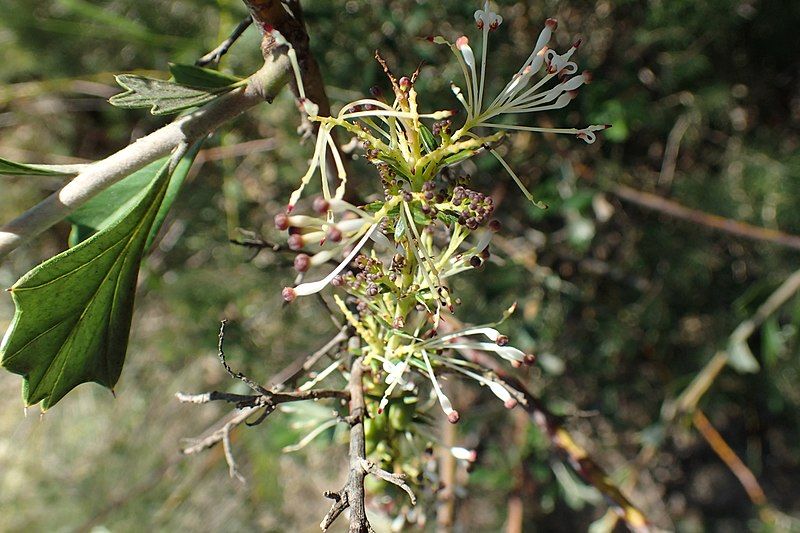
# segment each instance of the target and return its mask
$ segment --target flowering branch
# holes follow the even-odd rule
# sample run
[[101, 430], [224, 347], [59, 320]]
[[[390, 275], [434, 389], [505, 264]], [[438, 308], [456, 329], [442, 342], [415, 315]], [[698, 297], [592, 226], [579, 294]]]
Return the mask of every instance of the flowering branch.
[[[643, 514], [627, 499], [549, 411], [520, 382], [502, 371], [498, 358], [514, 366], [534, 364], [534, 357], [510, 345], [508, 338], [495, 328], [515, 310], [510, 308], [497, 323], [446, 330], [444, 326], [461, 300], [451, 294], [448, 278], [482, 266], [491, 256], [489, 246], [501, 223], [493, 219], [494, 199], [469, 187], [471, 178], [452, 169], [459, 163], [484, 152], [492, 153], [531, 202], [536, 200], [494, 146], [515, 130], [571, 134], [591, 144], [608, 125], [593, 125], [582, 128], [540, 128], [517, 123], [521, 115], [564, 108], [591, 79], [589, 72], [580, 73], [572, 58], [579, 48], [579, 41], [561, 55], [547, 45], [558, 23], [548, 18], [529, 57], [494, 100], [485, 96], [488, 38], [501, 24], [503, 18], [489, 10], [488, 1], [474, 16], [483, 39], [479, 61], [465, 35], [452, 44], [439, 36], [431, 41], [451, 47], [466, 80], [463, 87], [451, 86], [454, 96], [466, 111], [466, 121], [455, 127], [453, 110], [424, 111], [415, 84], [419, 73], [396, 77], [380, 55], [375, 54], [391, 84], [391, 98], [375, 87], [370, 96], [346, 104], [334, 117], [311, 94], [310, 78], [296, 51], [308, 43], [292, 34], [292, 25], [303, 24], [293, 13], [294, 1], [273, 19], [286, 21], [287, 27], [277, 32], [261, 15], [278, 8], [276, 2], [245, 0], [264, 36], [264, 46], [285, 46], [294, 72], [294, 86], [301, 111], [318, 128], [312, 161], [284, 211], [275, 216], [276, 229], [288, 232], [287, 247], [297, 253], [293, 266], [301, 274], [332, 262], [333, 268], [316, 280], [283, 288], [282, 295], [287, 303], [334, 286], [347, 294], [333, 298], [348, 327], [350, 369], [338, 358], [299, 387], [302, 399], [327, 377], [339, 371], [348, 378], [350, 445], [349, 477], [341, 490], [324, 494], [334, 502], [320, 525], [325, 531], [345, 509], [350, 508], [350, 532], [372, 531], [366, 517], [364, 480], [368, 472], [416, 497], [401, 473], [422, 484], [441, 479], [425, 458], [428, 435], [419, 430], [438, 407], [452, 425], [462, 418], [449, 399], [445, 375], [462, 375], [489, 389], [510, 410], [520, 404], [581, 475], [606, 495], [634, 531], [645, 531], [649, 527]], [[349, 172], [333, 136], [340, 129], [357, 138], [380, 177], [381, 195], [369, 205], [357, 205], [345, 200]], [[227, 366], [220, 350], [220, 358], [230, 375], [247, 383], [255, 395], [230, 395], [219, 393], [185, 397], [190, 401], [223, 400], [250, 409], [265, 404], [257, 424], [270, 413], [275, 389], [268, 390]], [[302, 196], [318, 172], [320, 194], [310, 202], [311, 212], [302, 213]], [[329, 419], [303, 440], [303, 444], [336, 422]], [[452, 445], [462, 458], [475, 460], [471, 451]], [[296, 366], [292, 375], [299, 378], [310, 366]], [[316, 390], [325, 397], [342, 397], [331, 390]], [[221, 432], [223, 446], [227, 442], [226, 423]]]

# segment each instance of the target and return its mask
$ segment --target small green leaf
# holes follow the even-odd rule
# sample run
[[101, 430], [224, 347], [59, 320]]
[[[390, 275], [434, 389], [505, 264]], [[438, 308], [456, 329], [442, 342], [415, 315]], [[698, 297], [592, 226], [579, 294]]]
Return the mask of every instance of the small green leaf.
[[50, 176], [57, 176], [72, 175], [76, 172], [66, 172], [54, 170], [42, 165], [33, 165], [14, 162], [6, 159], [0, 158], [0, 174], [11, 175], [27, 175]]
[[17, 310], [0, 347], [0, 364], [7, 369], [24, 377], [23, 396], [27, 406], [42, 402], [42, 409], [48, 409], [80, 383], [95, 382], [111, 388], [116, 384], [122, 368], [130, 330], [137, 276], [148, 238], [169, 185], [169, 162], [159, 169], [149, 187], [145, 188], [106, 227], [88, 239], [34, 268], [22, 277], [10, 290]]
[[162, 115], [174, 113], [190, 108], [200, 106], [211, 101], [234, 88], [230, 86], [212, 90], [189, 87], [174, 82], [133, 75], [117, 75], [116, 80], [126, 91], [111, 97], [109, 103], [115, 106], [128, 109], [150, 107], [150, 112], [154, 115]]
[[425, 226], [430, 223], [430, 218], [422, 212], [421, 208], [421, 204], [417, 203], [410, 204], [410, 206], [414, 222], [419, 225]]
[[470, 158], [477, 153], [477, 150], [466, 149], [449, 156], [445, 158], [442, 162], [445, 166], [450, 166]]
[[432, 152], [438, 147], [438, 143], [436, 139], [432, 133], [425, 125], [420, 123], [421, 138], [423, 142], [425, 148], [428, 153]]
[[364, 206], [363, 207], [364, 210], [370, 213], [377, 213], [383, 206], [385, 202], [379, 201], [376, 201], [369, 203]]
[[[152, 163], [135, 172], [97, 195], [71, 214], [67, 219], [74, 225], [70, 236], [70, 247], [88, 238], [97, 231], [102, 229], [120, 213], [128, 209], [139, 193], [151, 183], [156, 175], [168, 160], [169, 156]], [[196, 143], [187, 153], [176, 166], [170, 178], [170, 183], [155, 222], [149, 236], [147, 248], [157, 232], [164, 218], [188, 173], [202, 143]]]
[[169, 69], [174, 79], [175, 83], [185, 86], [204, 89], [218, 89], [228, 87], [243, 81], [239, 78], [225, 74], [216, 70], [209, 69], [193, 65], [179, 64], [169, 63]]
[[458, 214], [454, 211], [443, 211], [445, 210], [437, 212], [437, 218], [442, 221], [449, 226], [458, 222]]
[[740, 373], [754, 373], [758, 371], [760, 366], [758, 362], [749, 347], [746, 341], [734, 341], [728, 346], [729, 362], [730, 366]]

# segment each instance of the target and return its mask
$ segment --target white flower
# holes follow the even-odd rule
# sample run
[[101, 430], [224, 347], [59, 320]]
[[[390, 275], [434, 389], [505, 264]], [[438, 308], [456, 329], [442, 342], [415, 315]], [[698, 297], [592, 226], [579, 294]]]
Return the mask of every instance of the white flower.
[[407, 358], [398, 364], [393, 364], [387, 360], [384, 363], [384, 368], [388, 373], [385, 381], [388, 385], [388, 386], [379, 404], [378, 412], [382, 413], [388, 403], [389, 398], [395, 387], [403, 382], [402, 376], [408, 368], [410, 359], [414, 352], [411, 352]]
[[484, 9], [477, 10], [474, 14], [475, 19], [478, 29], [486, 30], [487, 31], [496, 29], [502, 22], [503, 18], [489, 9], [489, 5], [488, 1], [484, 3]]
[[456, 423], [460, 418], [459, 412], [452, 408], [451, 402], [442, 391], [435, 375], [426, 351], [423, 349], [421, 352], [435, 393], [443, 411], [451, 423]]
[[477, 454], [476, 450], [472, 450], [462, 447], [451, 447], [450, 452], [453, 457], [459, 460], [470, 462], [474, 462], [477, 458]]
[[371, 237], [378, 227], [378, 223], [373, 223], [369, 228], [358, 243], [341, 263], [323, 279], [315, 282], [304, 283], [293, 288], [289, 287], [284, 288], [283, 293], [283, 298], [287, 301], [292, 301], [298, 296], [304, 296], [317, 293], [324, 289], [354, 258]]
[[[460, 135], [468, 135], [471, 128], [484, 127], [497, 129], [572, 134], [590, 144], [596, 140], [594, 133], [611, 126], [607, 125], [595, 125], [584, 128], [542, 128], [493, 122], [500, 115], [515, 115], [564, 108], [574, 98], [578, 89], [592, 80], [588, 71], [578, 75], [578, 65], [570, 59], [581, 44], [579, 40], [562, 55], [546, 46], [557, 26], [557, 20], [551, 18], [546, 21], [529, 56], [504, 88], [484, 110], [483, 103], [489, 30], [497, 27], [502, 21], [502, 17], [490, 11], [487, 1], [482, 9], [475, 12], [475, 20], [483, 35], [480, 66], [476, 62], [475, 55], [466, 36], [461, 36], [453, 45], [441, 38], [435, 38], [433, 42], [449, 45], [461, 64], [466, 83], [466, 98], [458, 87], [452, 85], [452, 90], [467, 112], [467, 124], [453, 136], [457, 140]], [[533, 77], [541, 72], [543, 77], [532, 85]], [[558, 81], [553, 87], [546, 88], [547, 83]]]

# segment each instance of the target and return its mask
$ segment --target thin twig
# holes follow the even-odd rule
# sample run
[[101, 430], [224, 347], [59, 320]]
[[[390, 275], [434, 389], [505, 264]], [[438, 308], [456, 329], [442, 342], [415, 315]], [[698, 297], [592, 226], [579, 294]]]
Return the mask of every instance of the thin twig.
[[231, 412], [224, 419], [224, 424], [220, 428], [215, 430], [206, 436], [195, 439], [187, 439], [190, 444], [181, 449], [181, 453], [185, 455], [195, 454], [208, 449], [218, 444], [222, 441], [225, 431], [229, 431], [244, 422], [260, 408], [257, 407], [251, 407]]
[[349, 399], [349, 391], [334, 389], [317, 389], [313, 390], [289, 392], [282, 393], [269, 391], [266, 395], [245, 395], [215, 391], [198, 394], [190, 394], [179, 392], [174, 395], [182, 403], [204, 404], [214, 401], [223, 401], [236, 404], [239, 409], [250, 407], [260, 407], [270, 404], [276, 405], [293, 402], [336, 398], [345, 400]]
[[401, 474], [394, 474], [382, 469], [370, 460], [362, 459], [360, 463], [365, 472], [397, 486], [406, 492], [409, 496], [412, 505], [416, 505], [416, 497], [412, 490], [406, 482], [405, 484], [405, 476]]
[[269, 397], [271, 392], [249, 378], [241, 372], [234, 372], [227, 362], [223, 350], [224, 334], [224, 330], [227, 320], [223, 319], [220, 323], [220, 327], [218, 337], [218, 357], [221, 363], [227, 372], [232, 378], [241, 380], [260, 396]]
[[[663, 419], [669, 421], [682, 414], [691, 414], [700, 400], [710, 387], [729, 361], [730, 355], [727, 350], [721, 350], [715, 354], [697, 375], [691, 383], [675, 401], [665, 405]], [[744, 342], [760, 327], [767, 318], [773, 314], [800, 290], [800, 270], [797, 270], [786, 279], [767, 299], [756, 311], [753, 316], [745, 320], [734, 330], [729, 339], [729, 344]]]
[[195, 64], [202, 67], [214, 63], [218, 63], [222, 57], [228, 52], [231, 47], [251, 24], [253, 21], [249, 15], [239, 23], [228, 37], [214, 49], [197, 60]]
[[[294, 379], [309, 369], [322, 357], [347, 338], [343, 331], [338, 334], [319, 350], [307, 358], [299, 359], [270, 380], [272, 390], [268, 390], [239, 372], [234, 372], [226, 362], [223, 347], [225, 321], [221, 321], [218, 344], [218, 355], [227, 372], [234, 378], [244, 381], [257, 394], [245, 395], [215, 391], [197, 394], [176, 393], [176, 398], [183, 403], [203, 404], [215, 401], [223, 401], [236, 404], [237, 410], [230, 413], [217, 425], [218, 429], [209, 431], [206, 436], [191, 440], [189, 445], [182, 449], [183, 454], [194, 454], [224, 442], [231, 430], [243, 423], [250, 425], [257, 425], [264, 421], [280, 404], [299, 401], [330, 399], [348, 400], [350, 396], [349, 390], [336, 390], [324, 389], [284, 392], [279, 390], [280, 386]], [[248, 419], [259, 410], [262, 410], [255, 422], [247, 423]]]
[[454, 456], [450, 453], [450, 449], [456, 445], [456, 425], [449, 422], [446, 417], [442, 417], [440, 423], [442, 443], [439, 464], [440, 487], [437, 492], [436, 521], [436, 533], [452, 533], [455, 519], [457, 462]]
[[246, 482], [244, 477], [239, 473], [231, 447], [230, 434], [232, 428], [230, 424], [226, 424], [223, 428], [222, 441], [225, 458], [229, 468], [229, 476], [238, 480], [243, 484]]
[[[362, 464], [366, 460], [364, 427], [363, 420], [366, 412], [362, 380], [363, 375], [362, 358], [358, 357], [352, 361], [348, 386], [350, 393], [350, 414], [347, 419], [350, 425], [349, 466], [348, 478], [343, 488], [337, 492], [329, 491], [324, 492], [325, 497], [334, 500], [330, 509], [320, 524], [322, 530], [327, 531], [344, 510], [350, 508], [350, 533], [369, 533], [374, 532], [366, 517], [364, 480], [367, 473]], [[351, 340], [355, 339], [354, 344], [359, 341], [354, 336]], [[350, 346], [351, 351], [355, 346]]]
[[615, 185], [609, 189], [609, 192], [625, 200], [643, 207], [657, 211], [673, 217], [718, 230], [734, 235], [756, 241], [771, 242], [795, 250], [800, 250], [800, 236], [790, 234], [780, 231], [757, 226], [711, 214], [698, 210], [686, 207], [674, 201], [649, 193], [641, 191], [622, 185]]
[[678, 155], [682, 139], [692, 122], [692, 113], [686, 112], [679, 117], [675, 123], [668, 136], [664, 152], [661, 169], [658, 180], [658, 186], [669, 187], [672, 183], [676, 168]]
[[271, 390], [280, 390], [286, 384], [292, 384], [299, 377], [308, 371], [321, 359], [333, 350], [341, 345], [347, 340], [348, 336], [345, 329], [342, 329], [332, 338], [319, 349], [307, 357], [303, 358], [298, 358], [292, 363], [278, 373], [268, 382]]
[[708, 443], [714, 451], [727, 466], [740, 482], [753, 504], [760, 507], [767, 504], [765, 493], [752, 472], [729, 446], [701, 410], [696, 410], [692, 419], [693, 425]]

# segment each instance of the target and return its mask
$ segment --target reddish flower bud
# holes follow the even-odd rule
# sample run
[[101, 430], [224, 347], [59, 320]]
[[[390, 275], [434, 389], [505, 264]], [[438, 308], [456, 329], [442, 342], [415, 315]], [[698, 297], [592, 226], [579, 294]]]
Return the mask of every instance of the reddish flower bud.
[[499, 232], [501, 230], [502, 226], [501, 222], [496, 219], [494, 219], [489, 222], [488, 226], [491, 231], [495, 233]]
[[532, 365], [534, 364], [536, 360], [536, 356], [533, 354], [526, 354], [524, 358], [524, 363], [527, 365]]
[[301, 250], [305, 244], [302, 235], [298, 234], [293, 234], [287, 239], [287, 243], [290, 249], [294, 251]]
[[499, 335], [495, 341], [498, 346], [504, 346], [508, 344], [509, 340], [509, 338], [505, 335]]
[[309, 269], [310, 263], [310, 256], [306, 254], [302, 253], [296, 256], [293, 263], [295, 269], [299, 272], [305, 272]]
[[287, 230], [289, 226], [289, 217], [284, 213], [277, 213], [274, 218], [274, 223], [276, 228], [281, 231]]
[[282, 295], [283, 299], [287, 302], [291, 302], [295, 300], [297, 296], [296, 292], [293, 288], [289, 287], [287, 287], [282, 290]]
[[453, 424], [457, 423], [460, 419], [460, 416], [458, 412], [459, 411], [453, 410], [447, 416], [449, 422]]
[[331, 226], [327, 231], [326, 238], [332, 242], [337, 243], [341, 241], [343, 236], [341, 231], [335, 226]]
[[557, 19], [553, 18], [550, 18], [546, 19], [545, 24], [547, 26], [552, 30], [556, 30], [558, 23]]
[[412, 85], [411, 81], [408, 77], [404, 76], [403, 75], [398, 82], [400, 88], [404, 91], [408, 91]]
[[512, 409], [518, 405], [518, 401], [514, 398], [510, 398], [504, 402], [504, 406], [508, 409]]
[[313, 202], [312, 209], [317, 213], [321, 214], [325, 214], [330, 209], [330, 205], [328, 201], [323, 197], [316, 197]]

